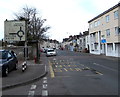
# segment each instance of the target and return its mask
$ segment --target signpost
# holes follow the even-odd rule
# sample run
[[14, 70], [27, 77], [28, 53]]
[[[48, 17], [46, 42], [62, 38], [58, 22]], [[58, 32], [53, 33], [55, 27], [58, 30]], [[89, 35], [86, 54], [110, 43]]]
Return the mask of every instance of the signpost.
[[12, 41], [25, 41], [25, 29], [26, 31], [25, 26], [25, 21], [17, 21], [13, 20], [9, 21], [6, 20], [4, 23], [4, 31], [5, 29], [4, 36], [4, 40], [9, 42]]
[[19, 41], [25, 41], [25, 48], [24, 53], [25, 57], [24, 55], [25, 58], [25, 61], [23, 65], [27, 65], [27, 21], [19, 21], [13, 20], [9, 21], [8, 20], [4, 21], [4, 40], [8, 42]]

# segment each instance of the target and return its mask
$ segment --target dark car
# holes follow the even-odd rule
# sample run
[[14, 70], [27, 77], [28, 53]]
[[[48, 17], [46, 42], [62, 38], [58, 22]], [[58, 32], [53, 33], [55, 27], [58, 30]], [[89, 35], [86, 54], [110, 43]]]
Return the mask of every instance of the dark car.
[[9, 72], [13, 70], [17, 70], [17, 69], [18, 65], [17, 67], [18, 63], [18, 60], [16, 55], [13, 51], [7, 50], [0, 50], [0, 71], [2, 72], [2, 76], [7, 76]]

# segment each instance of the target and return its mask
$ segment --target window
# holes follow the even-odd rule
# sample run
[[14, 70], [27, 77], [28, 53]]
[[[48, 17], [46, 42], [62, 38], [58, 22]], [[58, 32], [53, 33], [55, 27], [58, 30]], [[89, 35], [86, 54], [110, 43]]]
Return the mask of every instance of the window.
[[110, 36], [110, 29], [107, 29], [106, 31], [106, 35], [109, 36]]
[[115, 27], [115, 35], [119, 35], [120, 33], [119, 31], [119, 27]]
[[100, 25], [100, 20], [94, 22], [94, 26], [96, 27]]
[[94, 23], [95, 28], [96, 27], [98, 26], [97, 21], [94, 22]]
[[98, 27], [100, 24], [100, 20], [98, 20]]
[[106, 17], [106, 22], [109, 22], [110, 18], [108, 14]]
[[114, 19], [118, 19], [118, 10], [114, 12]]
[[8, 58], [11, 57], [12, 57], [10, 53], [8, 53]]
[[92, 28], [92, 24], [90, 24], [90, 28]]

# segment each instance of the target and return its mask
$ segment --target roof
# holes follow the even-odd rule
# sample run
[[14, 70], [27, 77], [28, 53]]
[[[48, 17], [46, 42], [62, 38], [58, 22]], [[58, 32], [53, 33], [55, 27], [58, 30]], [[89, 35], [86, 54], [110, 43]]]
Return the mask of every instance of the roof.
[[89, 21], [87, 22], [89, 23], [93, 21], [102, 16], [116, 8], [120, 6], [120, 1], [119, 3], [107, 10], [95, 17]]

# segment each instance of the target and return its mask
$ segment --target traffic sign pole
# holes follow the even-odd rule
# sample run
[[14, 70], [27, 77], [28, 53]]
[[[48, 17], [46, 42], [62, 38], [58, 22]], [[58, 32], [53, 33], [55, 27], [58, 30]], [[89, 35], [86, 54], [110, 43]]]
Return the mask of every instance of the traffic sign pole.
[[25, 32], [26, 30], [25, 35], [25, 60], [27, 66], [27, 29], [28, 31], [27, 26], [27, 19], [25, 22]]

